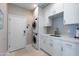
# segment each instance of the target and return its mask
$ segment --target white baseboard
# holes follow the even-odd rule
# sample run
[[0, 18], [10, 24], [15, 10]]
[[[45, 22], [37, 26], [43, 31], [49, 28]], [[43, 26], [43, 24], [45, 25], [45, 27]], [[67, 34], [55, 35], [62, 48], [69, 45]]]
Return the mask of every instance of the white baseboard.
[[5, 56], [6, 54], [6, 52], [0, 52], [0, 56]]

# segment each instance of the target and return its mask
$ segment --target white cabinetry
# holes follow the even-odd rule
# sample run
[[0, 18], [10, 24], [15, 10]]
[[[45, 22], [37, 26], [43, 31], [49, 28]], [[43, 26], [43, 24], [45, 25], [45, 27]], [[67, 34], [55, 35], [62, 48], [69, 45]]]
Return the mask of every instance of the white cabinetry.
[[61, 47], [62, 41], [60, 40], [57, 39], [59, 38], [53, 38], [49, 36], [42, 35], [40, 41], [40, 48], [42, 49], [49, 54], [53, 56], [60, 56], [62, 54]]
[[79, 3], [65, 3], [64, 6], [64, 24], [75, 24], [79, 23]]
[[[50, 37], [42, 35], [41, 34], [40, 41], [40, 48], [42, 49], [49, 54], [52, 55], [53, 51], [52, 53], [53, 50], [52, 49], [53, 42]], [[51, 43], [50, 44], [50, 42], [51, 42]]]
[[64, 41], [63, 44], [63, 51], [62, 55], [65, 56], [79, 56], [79, 51], [78, 53], [79, 49], [79, 45], [78, 47], [79, 44], [78, 44], [67, 42]]
[[46, 41], [47, 41], [45, 37], [46, 36], [40, 35], [39, 40], [40, 38], [40, 48], [44, 50], [46, 50], [47, 47], [45, 46], [47, 46]]
[[44, 26], [51, 26], [51, 23], [49, 18], [48, 17], [53, 14], [54, 14], [53, 10], [54, 12], [53, 4], [50, 4], [44, 8], [44, 17], [45, 23], [44, 21]]
[[56, 14], [64, 11], [64, 7], [63, 3], [55, 3], [54, 6], [54, 14]]
[[61, 56], [62, 54], [62, 41], [57, 38], [58, 39], [53, 39], [53, 55], [56, 56]]
[[56, 3], [54, 4], [50, 4], [44, 8], [44, 18], [45, 22], [44, 26], [51, 26], [52, 22], [51, 24], [52, 21], [47, 17], [52, 16], [61, 12], [63, 12], [63, 4], [61, 3]]
[[44, 50], [44, 51], [53, 56], [79, 56], [79, 43], [73, 43], [66, 41], [59, 39], [61, 38], [56, 37], [52, 37], [45, 35], [41, 35], [40, 44], [40, 48]]
[[53, 55], [53, 41], [50, 36], [49, 38], [48, 36], [47, 41], [47, 46], [48, 46], [47, 50], [48, 54]]

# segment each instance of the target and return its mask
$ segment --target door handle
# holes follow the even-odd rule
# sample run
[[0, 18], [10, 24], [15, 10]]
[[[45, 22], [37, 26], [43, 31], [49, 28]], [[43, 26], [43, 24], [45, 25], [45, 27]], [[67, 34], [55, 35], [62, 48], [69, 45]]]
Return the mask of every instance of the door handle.
[[50, 42], [50, 46], [53, 46], [52, 42], [51, 44]]
[[25, 29], [24, 32], [25, 33], [26, 33]]
[[26, 30], [23, 31], [24, 37], [26, 33]]

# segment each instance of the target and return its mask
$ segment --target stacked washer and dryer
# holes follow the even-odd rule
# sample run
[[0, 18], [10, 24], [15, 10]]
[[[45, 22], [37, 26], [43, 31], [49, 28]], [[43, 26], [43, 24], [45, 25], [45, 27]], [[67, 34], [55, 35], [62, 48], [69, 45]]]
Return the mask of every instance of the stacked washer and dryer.
[[34, 48], [39, 49], [39, 39], [38, 36], [39, 38], [38, 33], [38, 27], [39, 29], [38, 25], [39, 27], [38, 22], [39, 24], [38, 19], [38, 12], [37, 14], [38, 10], [38, 7], [35, 11], [34, 20], [32, 24], [33, 34], [33, 40], [32, 38], [33, 43], [34, 44], [32, 44]]
[[35, 18], [32, 25], [33, 31], [33, 47], [37, 49], [39, 48], [39, 44], [38, 31], [38, 18]]

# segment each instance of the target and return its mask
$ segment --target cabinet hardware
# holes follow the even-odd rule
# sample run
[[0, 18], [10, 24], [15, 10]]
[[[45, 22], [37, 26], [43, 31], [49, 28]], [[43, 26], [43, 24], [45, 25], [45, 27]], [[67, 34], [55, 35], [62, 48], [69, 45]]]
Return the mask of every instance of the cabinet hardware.
[[63, 51], [63, 47], [61, 47], [61, 51]]
[[51, 44], [50, 42], [50, 46], [53, 46], [52, 42]]
[[68, 44], [65, 45], [72, 47], [72, 45]]

